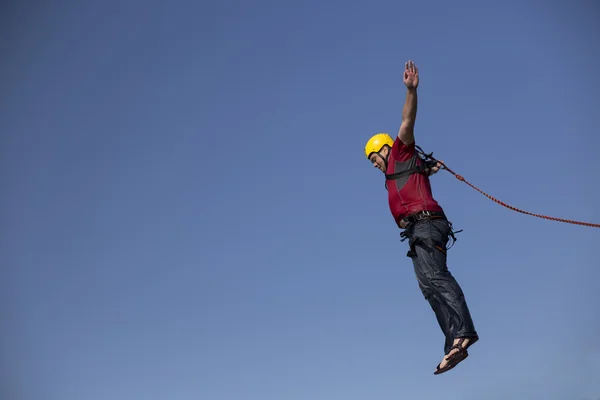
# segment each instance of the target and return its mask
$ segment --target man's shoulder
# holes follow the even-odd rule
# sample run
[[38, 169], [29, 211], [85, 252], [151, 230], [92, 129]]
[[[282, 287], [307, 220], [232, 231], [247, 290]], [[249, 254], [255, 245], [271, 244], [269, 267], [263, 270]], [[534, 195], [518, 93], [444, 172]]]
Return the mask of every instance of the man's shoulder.
[[405, 143], [397, 136], [394, 141], [391, 151], [391, 157], [398, 161], [405, 161], [413, 156], [415, 152], [415, 148], [416, 144], [414, 140], [410, 145]]
[[412, 147], [414, 148], [416, 144], [416, 141], [414, 140], [408, 144], [406, 143], [397, 135], [395, 139], [394, 140], [394, 145], [402, 146], [407, 147]]

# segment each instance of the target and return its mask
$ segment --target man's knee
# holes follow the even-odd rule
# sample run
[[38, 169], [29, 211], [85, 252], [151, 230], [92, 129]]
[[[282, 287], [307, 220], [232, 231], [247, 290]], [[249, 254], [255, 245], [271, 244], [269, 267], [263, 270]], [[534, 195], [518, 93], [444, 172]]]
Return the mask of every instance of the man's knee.
[[429, 301], [433, 298], [434, 294], [434, 291], [429, 287], [420, 286], [421, 291], [425, 299], [425, 300]]
[[465, 296], [461, 287], [456, 280], [447, 269], [446, 272], [439, 275], [431, 279], [430, 282], [432, 290], [437, 292], [444, 298], [446, 302], [451, 303], [458, 305], [465, 303]]

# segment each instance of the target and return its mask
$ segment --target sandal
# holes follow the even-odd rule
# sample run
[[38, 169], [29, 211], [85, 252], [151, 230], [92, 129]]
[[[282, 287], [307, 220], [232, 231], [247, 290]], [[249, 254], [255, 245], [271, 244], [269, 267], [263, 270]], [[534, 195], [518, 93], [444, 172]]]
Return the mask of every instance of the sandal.
[[[451, 350], [455, 348], [459, 348], [460, 351], [461, 349], [465, 351], [479, 340], [479, 336], [475, 336], [473, 337], [460, 337], [458, 343], [451, 348]], [[462, 345], [467, 338], [469, 341], [466, 346]]]
[[[476, 343], [479, 339], [479, 337], [477, 336], [473, 337], [469, 337], [465, 338], [470, 340], [469, 341], [465, 348], [466, 351], [471, 345], [472, 345]], [[461, 342], [459, 343], [462, 343], [463, 339], [461, 337]]]
[[434, 375], [437, 375], [448, 371], [452, 369], [462, 361], [468, 357], [467, 348], [477, 340], [476, 338], [472, 339], [466, 347], [462, 347], [462, 344], [465, 339], [461, 338], [457, 344], [456, 344], [450, 349], [449, 353], [454, 349], [459, 349], [454, 353], [446, 358], [447, 363], [445, 367], [440, 368], [441, 363], [437, 365]]

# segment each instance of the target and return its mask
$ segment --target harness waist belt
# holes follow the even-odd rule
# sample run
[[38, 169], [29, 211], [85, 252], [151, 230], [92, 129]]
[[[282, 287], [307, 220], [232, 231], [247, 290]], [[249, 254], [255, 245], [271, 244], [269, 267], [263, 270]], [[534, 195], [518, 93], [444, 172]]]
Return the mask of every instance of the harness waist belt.
[[406, 224], [419, 221], [428, 218], [435, 218], [433, 219], [442, 218], [446, 218], [445, 214], [443, 212], [433, 211], [420, 211], [409, 215], [401, 220], [400, 223], [406, 223]]

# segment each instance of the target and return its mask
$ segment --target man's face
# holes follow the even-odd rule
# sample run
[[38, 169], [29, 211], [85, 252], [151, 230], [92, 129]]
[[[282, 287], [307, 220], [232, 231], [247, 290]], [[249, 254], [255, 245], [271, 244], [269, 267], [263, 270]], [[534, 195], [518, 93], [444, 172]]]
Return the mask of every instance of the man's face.
[[386, 145], [379, 153], [374, 153], [370, 155], [369, 159], [373, 166], [378, 169], [385, 173], [385, 160], [387, 156], [388, 152], [388, 149]]

